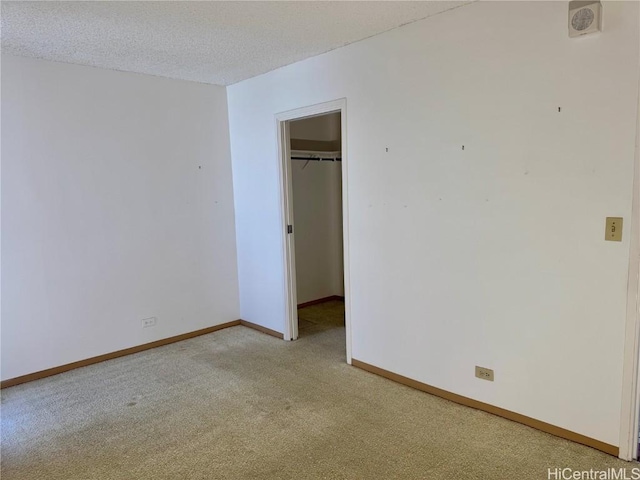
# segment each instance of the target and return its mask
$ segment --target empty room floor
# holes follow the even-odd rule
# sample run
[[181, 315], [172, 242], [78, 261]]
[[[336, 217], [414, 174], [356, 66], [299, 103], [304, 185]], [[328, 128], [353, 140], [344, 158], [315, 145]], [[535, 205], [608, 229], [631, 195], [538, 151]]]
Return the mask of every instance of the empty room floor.
[[341, 302], [329, 302], [300, 310], [300, 340], [288, 343], [239, 325], [203, 336], [2, 390], [2, 479], [279, 479], [547, 479], [549, 468], [600, 469], [635, 466], [605, 454], [510, 421], [420, 392], [347, 365]]

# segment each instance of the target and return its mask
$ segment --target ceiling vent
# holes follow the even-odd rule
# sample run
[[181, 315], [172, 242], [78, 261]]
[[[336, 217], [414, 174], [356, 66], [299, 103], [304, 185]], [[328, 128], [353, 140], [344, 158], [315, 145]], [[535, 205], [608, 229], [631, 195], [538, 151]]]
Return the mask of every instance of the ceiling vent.
[[569, 32], [569, 37], [574, 37], [595, 32], [601, 31], [601, 19], [602, 7], [600, 1], [586, 0], [588, 1], [573, 1], [569, 2], [569, 20], [568, 24]]

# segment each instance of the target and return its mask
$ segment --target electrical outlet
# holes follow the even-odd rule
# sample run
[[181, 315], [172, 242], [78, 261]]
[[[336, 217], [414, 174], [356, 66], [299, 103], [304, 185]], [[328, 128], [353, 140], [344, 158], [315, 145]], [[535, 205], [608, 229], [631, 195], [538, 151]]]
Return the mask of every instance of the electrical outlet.
[[145, 328], [151, 327], [155, 326], [157, 321], [156, 317], [151, 317], [142, 320], [142, 327]]
[[475, 369], [475, 375], [476, 377], [481, 379], [490, 381], [494, 381], [494, 371], [490, 369], [482, 367], [476, 366]]

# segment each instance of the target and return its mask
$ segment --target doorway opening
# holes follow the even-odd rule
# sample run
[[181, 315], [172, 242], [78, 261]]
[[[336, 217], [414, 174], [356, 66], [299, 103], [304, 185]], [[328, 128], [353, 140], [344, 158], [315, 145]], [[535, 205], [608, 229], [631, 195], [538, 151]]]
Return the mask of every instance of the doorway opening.
[[294, 224], [295, 264], [295, 276], [299, 337], [344, 326], [344, 277], [342, 195], [341, 112], [334, 112], [297, 120], [291, 120], [289, 124], [289, 136]]
[[344, 99], [282, 113], [276, 116], [281, 162], [282, 207], [284, 232], [283, 243], [285, 266], [285, 340], [291, 340], [344, 326], [346, 335], [346, 351], [347, 363], [351, 363], [349, 276], [346, 139], [346, 103]]

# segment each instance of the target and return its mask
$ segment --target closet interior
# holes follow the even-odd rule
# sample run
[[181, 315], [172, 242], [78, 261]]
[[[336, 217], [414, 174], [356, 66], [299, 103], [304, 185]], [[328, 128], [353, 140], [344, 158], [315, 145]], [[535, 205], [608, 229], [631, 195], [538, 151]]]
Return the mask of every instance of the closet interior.
[[[339, 112], [290, 121], [290, 141], [294, 227], [296, 285], [300, 334], [304, 335], [307, 322], [314, 319], [316, 324], [322, 321], [320, 313], [323, 307], [334, 318], [336, 308], [344, 309], [344, 269], [343, 246], [342, 192], [341, 117]], [[319, 305], [314, 309], [306, 310], [313, 305]]]

